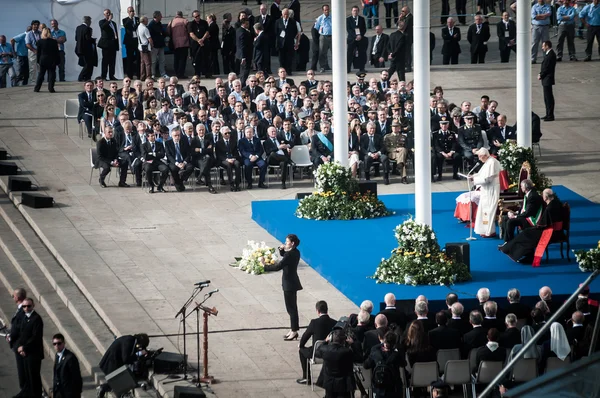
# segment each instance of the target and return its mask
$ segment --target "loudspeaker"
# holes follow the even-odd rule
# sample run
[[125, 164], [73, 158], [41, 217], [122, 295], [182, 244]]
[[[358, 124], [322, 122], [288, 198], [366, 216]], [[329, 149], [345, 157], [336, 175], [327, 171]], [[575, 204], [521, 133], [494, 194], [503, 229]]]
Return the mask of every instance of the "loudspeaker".
[[126, 364], [122, 366], [106, 376], [107, 383], [111, 388], [116, 396], [119, 396], [137, 387], [137, 383], [132, 372]]
[[34, 208], [48, 208], [53, 207], [54, 202], [53, 197], [47, 196], [42, 194], [23, 192], [22, 199], [21, 203], [26, 206]]
[[299, 200], [311, 195], [313, 193], [297, 193], [295, 198]]
[[22, 177], [8, 176], [8, 191], [32, 191], [32, 185], [31, 180], [27, 177]]
[[0, 148], [0, 160], [7, 160], [8, 156], [7, 151], [5, 148]]
[[200, 388], [196, 387], [189, 387], [178, 385], [174, 386], [174, 398], [199, 398], [206, 397], [206, 395]]
[[14, 162], [8, 161], [0, 161], [0, 175], [14, 175], [18, 174], [19, 167]]
[[362, 181], [360, 182], [359, 183], [359, 191], [361, 195], [366, 193], [369, 192], [377, 197], [377, 183], [373, 181]]
[[446, 254], [451, 257], [455, 256], [457, 262], [461, 262], [466, 265], [470, 273], [470, 247], [469, 243], [463, 242], [457, 243], [447, 243], [445, 246]]
[[166, 352], [162, 352], [155, 358], [154, 363], [154, 372], [160, 374], [166, 374], [177, 373], [181, 371], [183, 363], [187, 360], [187, 356], [177, 353]]

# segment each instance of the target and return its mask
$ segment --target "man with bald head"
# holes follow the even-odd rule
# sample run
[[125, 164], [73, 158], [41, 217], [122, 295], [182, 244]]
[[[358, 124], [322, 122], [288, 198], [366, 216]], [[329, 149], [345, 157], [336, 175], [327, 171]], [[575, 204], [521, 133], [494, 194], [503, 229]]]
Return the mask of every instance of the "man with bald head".
[[379, 313], [375, 318], [375, 329], [367, 331], [364, 335], [363, 348], [364, 357], [368, 357], [371, 351], [371, 348], [381, 343], [380, 342], [378, 336], [380, 331], [384, 334], [388, 331], [389, 327], [389, 323], [387, 317], [383, 314]]
[[385, 309], [380, 312], [379, 314], [385, 315], [389, 325], [394, 324], [400, 328], [405, 331], [407, 322], [406, 315], [397, 308], [396, 307], [396, 299], [394, 293], [387, 293], [384, 298], [384, 301], [386, 305]]
[[468, 176], [474, 185], [479, 185], [481, 194], [476, 216], [474, 232], [485, 238], [496, 237], [495, 226], [496, 214], [500, 191], [499, 174], [501, 169], [500, 162], [491, 156], [486, 148], [480, 148], [477, 152], [478, 159], [483, 165], [478, 173]]

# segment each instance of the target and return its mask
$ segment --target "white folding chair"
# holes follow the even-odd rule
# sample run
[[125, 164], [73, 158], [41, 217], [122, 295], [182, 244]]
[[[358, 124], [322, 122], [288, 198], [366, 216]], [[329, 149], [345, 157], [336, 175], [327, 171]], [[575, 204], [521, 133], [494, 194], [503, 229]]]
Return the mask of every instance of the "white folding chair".
[[[302, 173], [304, 168], [312, 168], [313, 164], [310, 158], [310, 153], [309, 149], [307, 145], [297, 145], [292, 147], [291, 154], [291, 160], [295, 163], [296, 167], [300, 169], [300, 177], [302, 177]], [[313, 179], [312, 174], [311, 175], [311, 179]]]
[[[64, 106], [64, 133], [68, 135], [68, 119], [77, 119], [79, 109], [79, 105], [78, 100], [74, 99], [66, 99]], [[82, 123], [79, 123], [79, 131], [81, 137], [83, 128]]]
[[315, 382], [318, 377], [318, 374], [315, 374], [315, 368], [319, 366], [319, 372], [323, 363], [323, 359], [315, 357], [316, 352], [319, 346], [324, 343], [324, 340], [317, 340], [314, 345], [312, 358], [308, 358], [308, 366], [310, 374], [311, 382], [311, 388], [313, 392], [314, 390]]

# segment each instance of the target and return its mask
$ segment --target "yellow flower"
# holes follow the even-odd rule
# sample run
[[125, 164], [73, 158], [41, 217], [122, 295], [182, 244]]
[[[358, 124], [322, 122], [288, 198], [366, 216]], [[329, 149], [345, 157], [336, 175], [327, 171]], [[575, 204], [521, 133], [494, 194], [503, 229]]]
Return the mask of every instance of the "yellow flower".
[[425, 258], [427, 258], [431, 257], [431, 254], [429, 253], [425, 255]]

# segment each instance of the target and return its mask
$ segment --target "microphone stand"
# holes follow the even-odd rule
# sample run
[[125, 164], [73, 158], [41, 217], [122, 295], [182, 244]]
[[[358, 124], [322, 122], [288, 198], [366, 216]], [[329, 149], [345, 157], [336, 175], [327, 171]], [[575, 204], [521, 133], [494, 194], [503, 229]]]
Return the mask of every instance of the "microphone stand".
[[469, 192], [469, 215], [470, 233], [468, 238], [465, 239], [468, 241], [473, 241], [478, 239], [474, 237], [473, 236], [473, 222], [474, 224], [472, 209], [472, 188], [471, 183], [469, 178], [475, 169], [479, 166], [479, 162], [478, 161], [472, 169], [471, 169], [467, 175], [467, 180]]
[[183, 357], [184, 355], [183, 372], [184, 374], [182, 378], [178, 378], [168, 381], [167, 381], [162, 384], [169, 384], [174, 382], [183, 381], [187, 381], [188, 377], [187, 349], [186, 340], [186, 319], [187, 317], [186, 312], [188, 307], [195, 299], [200, 293], [205, 286], [196, 286], [190, 297], [188, 299], [177, 313], [175, 316], [175, 319], [181, 315], [181, 321], [183, 325]]
[[[196, 335], [197, 339], [197, 377], [191, 381], [198, 387], [200, 387], [200, 383], [212, 384], [217, 382], [214, 377], [208, 375], [208, 318], [210, 315], [217, 316], [218, 311], [215, 307], [211, 308], [205, 307], [203, 304], [211, 297], [214, 292], [212, 292], [205, 295], [204, 299], [201, 303], [197, 303], [195, 308], [192, 310], [196, 312], [197, 324], [197, 331]], [[200, 376], [200, 317], [199, 313], [201, 309], [203, 312], [203, 377]]]

